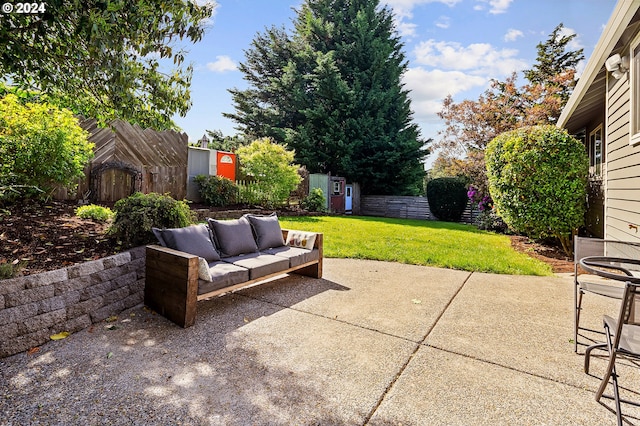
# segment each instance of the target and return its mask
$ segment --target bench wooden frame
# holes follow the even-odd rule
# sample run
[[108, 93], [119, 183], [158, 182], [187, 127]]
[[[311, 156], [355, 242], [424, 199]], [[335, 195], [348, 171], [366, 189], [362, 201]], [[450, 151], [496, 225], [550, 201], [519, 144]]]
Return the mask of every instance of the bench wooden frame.
[[[314, 248], [318, 249], [319, 259], [314, 261], [306, 263], [255, 279], [218, 289], [198, 295], [198, 256], [157, 245], [147, 245], [146, 250], [146, 269], [144, 297], [144, 304], [173, 322], [185, 328], [192, 326], [195, 322], [198, 301], [221, 295], [280, 275], [293, 272], [297, 274], [318, 278], [322, 278], [323, 252], [323, 233], [317, 233]], [[289, 230], [282, 229], [285, 242]]]

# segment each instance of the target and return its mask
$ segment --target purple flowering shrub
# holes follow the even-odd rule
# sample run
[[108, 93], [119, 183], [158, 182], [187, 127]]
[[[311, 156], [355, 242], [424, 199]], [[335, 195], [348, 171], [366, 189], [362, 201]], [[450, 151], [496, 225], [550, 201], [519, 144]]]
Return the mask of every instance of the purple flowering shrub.
[[476, 224], [480, 229], [497, 231], [502, 232], [506, 232], [507, 228], [503, 221], [497, 215], [494, 208], [493, 200], [490, 195], [481, 193], [475, 185], [470, 185], [467, 192], [467, 196], [470, 203], [478, 209], [479, 213], [476, 219]]

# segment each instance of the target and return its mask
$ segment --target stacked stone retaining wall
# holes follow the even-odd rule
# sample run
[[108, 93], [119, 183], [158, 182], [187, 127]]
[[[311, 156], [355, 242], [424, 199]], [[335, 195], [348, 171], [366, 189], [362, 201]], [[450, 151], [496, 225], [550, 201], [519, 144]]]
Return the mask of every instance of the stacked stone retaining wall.
[[139, 247], [132, 250], [101, 259], [43, 273], [10, 279], [0, 281], [0, 358], [18, 353], [40, 345], [48, 341], [51, 335], [61, 332], [75, 332], [143, 302], [145, 266], [145, 247]]

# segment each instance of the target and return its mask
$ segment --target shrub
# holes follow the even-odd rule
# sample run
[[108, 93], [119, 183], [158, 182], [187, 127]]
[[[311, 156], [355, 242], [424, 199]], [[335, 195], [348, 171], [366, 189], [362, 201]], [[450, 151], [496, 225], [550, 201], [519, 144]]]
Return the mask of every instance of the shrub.
[[254, 179], [259, 193], [264, 196], [263, 204], [270, 207], [284, 204], [292, 191], [296, 189], [301, 180], [297, 171], [300, 166], [293, 164], [294, 151], [287, 151], [284, 146], [276, 144], [267, 137], [253, 141], [250, 145], [238, 148], [237, 152], [243, 172]]
[[238, 187], [238, 201], [243, 204], [252, 205], [261, 205], [268, 206], [274, 203], [269, 202], [270, 195], [265, 190], [264, 186], [254, 181], [240, 181], [237, 183]]
[[125, 248], [129, 248], [154, 242], [156, 240], [152, 232], [152, 227], [167, 228], [185, 227], [191, 224], [193, 220], [193, 215], [186, 201], [177, 201], [167, 195], [162, 195], [155, 193], [146, 194], [136, 193], [126, 198], [118, 201], [114, 204], [115, 217], [109, 233], [117, 238]]
[[0, 280], [8, 279], [13, 278], [18, 276], [23, 269], [27, 266], [28, 262], [23, 260], [17, 263], [0, 263]]
[[92, 204], [83, 206], [77, 208], [75, 212], [78, 217], [85, 219], [89, 219], [94, 220], [100, 222], [105, 222], [111, 220], [114, 216], [114, 212], [110, 208]]
[[198, 184], [200, 195], [204, 203], [207, 205], [220, 207], [234, 204], [237, 202], [238, 194], [238, 187], [234, 182], [227, 178], [219, 176], [207, 175], [199, 175], [194, 178], [194, 181]]
[[427, 197], [431, 211], [438, 219], [444, 221], [459, 222], [468, 202], [466, 184], [464, 179], [456, 177], [444, 177], [431, 180], [427, 185]]
[[24, 197], [42, 193], [47, 194], [57, 186], [66, 186], [73, 189], [78, 179], [84, 176], [84, 166], [93, 155], [93, 145], [87, 141], [88, 133], [81, 128], [71, 111], [45, 103], [28, 103], [22, 104], [14, 94], [9, 94], [0, 100], [0, 197], [8, 200], [19, 197]]
[[326, 199], [323, 192], [321, 188], [315, 188], [311, 190], [309, 195], [303, 199], [301, 203], [301, 207], [306, 210], [313, 212], [324, 212], [326, 209]]
[[532, 238], [541, 238], [552, 236], [557, 237], [568, 255], [572, 252], [571, 242], [573, 234], [584, 221], [587, 179], [588, 173], [588, 159], [583, 145], [564, 131], [552, 126], [532, 126], [519, 129], [501, 134], [492, 140], [486, 150], [486, 160], [490, 191], [498, 213], [512, 230]]

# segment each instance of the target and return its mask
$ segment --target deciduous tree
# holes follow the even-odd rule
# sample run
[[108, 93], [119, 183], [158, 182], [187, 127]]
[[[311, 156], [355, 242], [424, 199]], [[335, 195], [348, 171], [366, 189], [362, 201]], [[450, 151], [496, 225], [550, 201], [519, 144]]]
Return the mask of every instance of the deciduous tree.
[[44, 7], [35, 14], [3, 14], [0, 29], [0, 74], [5, 81], [29, 89], [34, 89], [51, 96], [51, 100], [76, 112], [105, 122], [117, 117], [147, 127], [162, 129], [175, 127], [170, 117], [177, 113], [183, 115], [190, 109], [189, 90], [192, 68], [184, 65], [184, 51], [176, 46], [178, 40], [197, 42], [202, 38], [207, 20], [213, 12], [214, 3], [179, 0], [156, 2], [148, 0], [71, 1], [49, 0], [41, 3]]
[[[516, 72], [504, 81], [492, 80], [489, 88], [476, 100], [465, 100], [456, 104], [450, 95], [446, 98], [438, 115], [445, 123], [445, 128], [440, 134], [441, 138], [434, 146], [440, 149], [443, 159], [440, 163], [443, 174], [457, 175], [463, 172], [484, 195], [487, 187], [487, 181], [484, 162], [484, 151], [488, 143], [502, 133], [526, 126], [555, 124], [576, 82], [575, 77], [576, 66], [583, 57], [582, 50], [571, 50], [569, 45], [576, 35], [563, 35], [563, 25], [559, 24], [554, 30], [545, 43], [538, 44], [538, 57], [532, 69], [523, 71], [528, 83], [518, 87]], [[451, 162], [452, 158], [464, 158]], [[441, 166], [448, 163], [452, 166]]]

